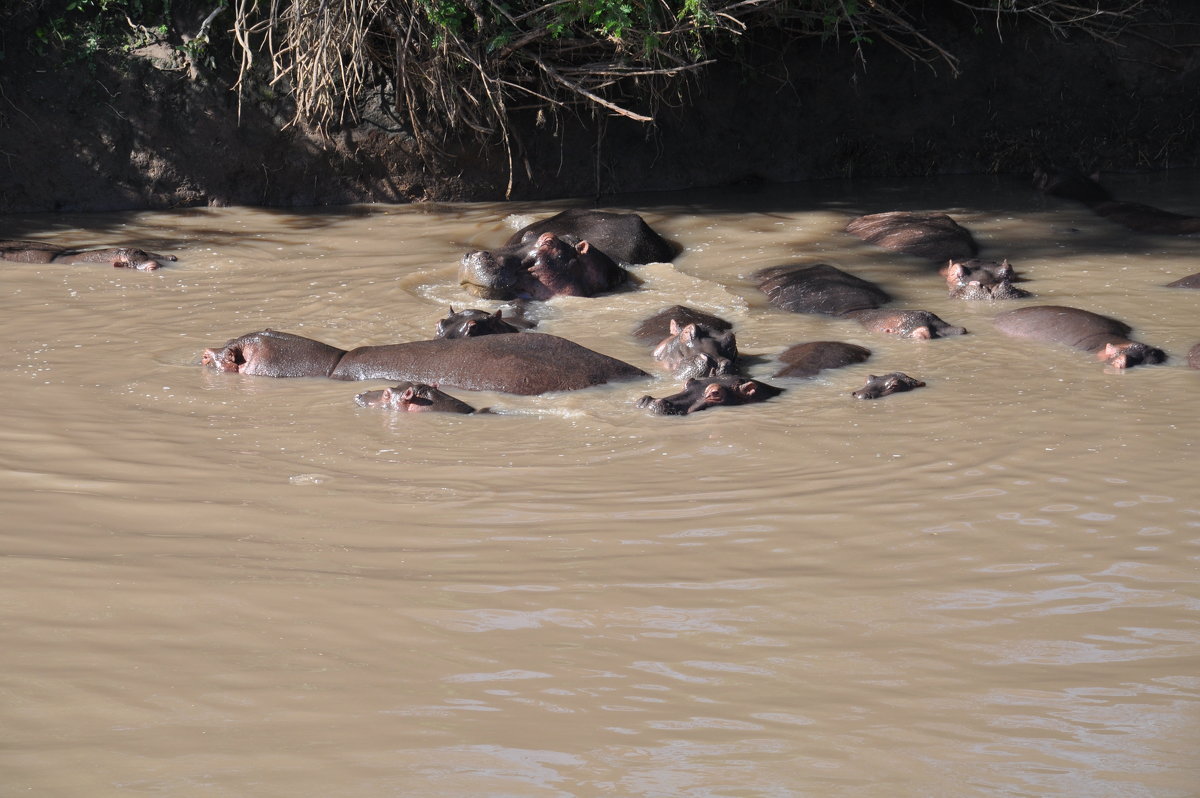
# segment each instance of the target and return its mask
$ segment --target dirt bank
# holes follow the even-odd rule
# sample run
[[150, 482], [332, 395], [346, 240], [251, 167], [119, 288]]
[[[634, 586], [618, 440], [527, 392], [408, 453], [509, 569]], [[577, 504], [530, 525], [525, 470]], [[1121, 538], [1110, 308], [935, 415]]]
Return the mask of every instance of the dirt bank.
[[[1200, 9], [1193, 2], [1161, 3], [1153, 16], [1112, 43], [1032, 27], [998, 33], [979, 20], [939, 18], [938, 39], [961, 57], [960, 75], [913, 62], [882, 44], [868, 48], [865, 66], [837, 43], [764, 36], [745, 42], [737, 61], [710, 67], [679, 103], [662, 111], [652, 126], [622, 118], [585, 115], [543, 125], [534, 113], [516, 115], [512, 198], [547, 198], [714, 185], [751, 180], [794, 181], [832, 177], [1028, 172], [1040, 159], [1122, 170], [1197, 166], [1196, 96], [1200, 96]], [[421, 158], [411, 136], [381, 100], [359, 125], [326, 139], [287, 124], [291, 113], [286, 95], [259, 87], [239, 97], [231, 88], [232, 60], [196, 80], [168, 42], [150, 44], [119, 61], [93, 56], [81, 61], [53, 48], [35, 47], [16, 19], [4, 28], [0, 84], [0, 212], [148, 208], [211, 204], [318, 205], [365, 201], [490, 200], [505, 196], [510, 164], [502, 147], [448, 143], [441, 156]]]

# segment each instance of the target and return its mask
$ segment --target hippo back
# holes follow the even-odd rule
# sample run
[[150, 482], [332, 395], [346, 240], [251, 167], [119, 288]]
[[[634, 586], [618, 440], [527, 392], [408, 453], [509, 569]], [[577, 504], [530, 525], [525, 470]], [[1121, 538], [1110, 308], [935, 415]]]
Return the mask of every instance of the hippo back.
[[553, 335], [529, 332], [516, 335], [497, 335], [451, 339], [438, 339], [380, 346], [365, 346], [348, 352], [330, 376], [336, 379], [356, 380], [365, 379], [405, 380], [470, 390], [488, 390], [525, 395], [580, 389], [617, 380], [648, 376], [645, 372], [629, 364]]

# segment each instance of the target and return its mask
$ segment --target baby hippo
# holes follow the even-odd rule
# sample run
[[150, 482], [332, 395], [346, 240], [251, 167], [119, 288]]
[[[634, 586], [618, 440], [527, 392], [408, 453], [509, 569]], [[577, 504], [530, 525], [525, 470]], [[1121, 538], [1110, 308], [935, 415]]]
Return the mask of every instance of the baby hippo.
[[909, 391], [926, 385], [926, 383], [901, 372], [894, 372], [882, 376], [870, 375], [865, 385], [857, 391], [852, 392], [852, 396], [859, 399], [876, 399], [895, 393]]
[[734, 375], [725, 375], [698, 379], [688, 379], [680, 393], [657, 399], [646, 395], [638, 401], [637, 406], [658, 415], [685, 415], [721, 405], [738, 405], [764, 401], [780, 394], [783, 390], [759, 381]]
[[443, 392], [436, 387], [423, 383], [403, 382], [395, 386], [358, 394], [355, 398], [356, 403], [363, 407], [378, 407], [401, 412], [444, 412], [466, 414], [475, 413], [475, 408]]
[[999, 262], [977, 259], [956, 260], [952, 258], [942, 272], [946, 279], [950, 298], [970, 300], [998, 300], [1024, 298], [1032, 295], [1027, 291], [1016, 287], [1012, 284], [1017, 278], [1014, 270], [1007, 260]]
[[465, 309], [456, 312], [452, 306], [449, 309], [449, 315], [439, 321], [436, 328], [436, 338], [445, 338], [449, 339], [498, 334], [516, 333], [535, 325], [519, 317], [505, 318], [499, 309], [492, 313], [478, 309]]

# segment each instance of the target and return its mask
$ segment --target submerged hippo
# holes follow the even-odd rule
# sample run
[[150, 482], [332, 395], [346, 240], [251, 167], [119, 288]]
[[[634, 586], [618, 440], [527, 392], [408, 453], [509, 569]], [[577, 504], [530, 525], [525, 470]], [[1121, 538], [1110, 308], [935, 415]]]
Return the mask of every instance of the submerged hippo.
[[792, 346], [779, 355], [779, 359], [786, 365], [774, 373], [775, 377], [810, 378], [824, 370], [840, 368], [862, 362], [870, 357], [871, 351], [865, 347], [837, 341], [813, 341]]
[[476, 412], [475, 408], [468, 404], [443, 392], [439, 388], [423, 383], [403, 382], [398, 385], [382, 389], [360, 393], [354, 399], [359, 406], [373, 408], [378, 407], [401, 412], [443, 412], [469, 414]]
[[672, 322], [682, 325], [695, 323], [703, 325], [716, 333], [732, 329], [732, 324], [726, 320], [714, 315], [683, 305], [673, 305], [662, 310], [641, 322], [633, 331], [633, 335], [637, 340], [647, 343], [657, 343], [670, 334], [670, 329]]
[[1200, 289], [1200, 273], [1196, 273], [1184, 277], [1167, 284], [1167, 287], [1172, 287], [1192, 289]]
[[857, 391], [852, 392], [852, 396], [859, 399], [876, 399], [896, 393], [910, 391], [923, 386], [927, 384], [902, 372], [893, 372], [885, 375], [870, 375], [865, 385]]
[[684, 415], [722, 405], [738, 405], [764, 401], [780, 394], [782, 389], [759, 381], [735, 375], [724, 375], [711, 377], [687, 379], [683, 391], [673, 395], [656, 399], [647, 395], [638, 400], [637, 406], [659, 415]]
[[17, 262], [43, 264], [57, 263], [68, 264], [95, 263], [107, 263], [114, 267], [148, 271], [158, 269], [166, 262], [177, 261], [177, 256], [149, 253], [141, 249], [127, 247], [96, 249], [79, 249], [65, 248], [44, 242], [28, 241], [0, 241], [0, 259]]
[[348, 351], [305, 337], [267, 329], [230, 340], [221, 348], [204, 350], [201, 363], [216, 370], [272, 377], [326, 377], [343, 380], [401, 380], [473, 390], [488, 390], [527, 395], [580, 389], [613, 381], [650, 376], [638, 368], [556, 336], [536, 333], [428, 340], [388, 345], [358, 347]]
[[1013, 282], [1018, 279], [1014, 270], [1007, 260], [999, 262], [977, 259], [969, 259], [961, 260], [951, 259], [942, 271], [946, 279], [950, 298], [970, 300], [999, 300], [1023, 298], [1031, 296], [1029, 292], [1014, 286]]
[[617, 262], [641, 264], [671, 261], [677, 253], [676, 249], [656, 232], [637, 213], [619, 213], [582, 209], [569, 209], [553, 216], [533, 223], [515, 232], [505, 244], [510, 247], [524, 244], [547, 232], [572, 241], [586, 241]]
[[459, 283], [471, 293], [486, 299], [523, 299], [546, 300], [558, 295], [579, 296], [593, 296], [613, 289], [629, 281], [629, 273], [587, 240], [574, 241], [546, 232], [532, 239], [492, 251], [484, 250], [467, 253], [462, 260], [459, 272]]
[[978, 246], [971, 233], [946, 214], [897, 211], [864, 215], [851, 220], [845, 227], [846, 231], [863, 240], [887, 249], [941, 262], [954, 258], [961, 259], [972, 258], [978, 253]]
[[1087, 176], [1075, 170], [1051, 168], [1041, 168], [1035, 173], [1034, 184], [1043, 193], [1081, 202], [1096, 214], [1136, 232], [1182, 235], [1200, 233], [1200, 217], [1178, 214], [1148, 205], [1117, 200], [1098, 182], [1098, 175]]
[[465, 309], [457, 311], [451, 305], [448, 315], [439, 321], [436, 328], [435, 338], [458, 338], [497, 334], [517, 333], [536, 325], [530, 322], [519, 316], [504, 317], [501, 309], [491, 312], [478, 309]]
[[923, 339], [965, 334], [965, 329], [948, 323], [928, 311], [879, 309], [892, 298], [876, 284], [826, 264], [771, 267], [757, 272], [758, 286], [777, 307], [793, 312], [819, 314], [852, 319], [871, 331], [908, 338]]
[[683, 324], [671, 319], [668, 329], [668, 335], [659, 342], [651, 354], [662, 367], [681, 379], [731, 374], [738, 374], [736, 338], [732, 330], [716, 330], [701, 322], [692, 322]]
[[994, 319], [997, 329], [1011, 336], [1058, 343], [1095, 353], [1098, 358], [1114, 368], [1123, 369], [1142, 364], [1157, 364], [1165, 361], [1166, 355], [1162, 350], [1127, 338], [1132, 329], [1123, 322], [1084, 310], [1063, 306], [1046, 305], [1024, 307], [999, 313]]

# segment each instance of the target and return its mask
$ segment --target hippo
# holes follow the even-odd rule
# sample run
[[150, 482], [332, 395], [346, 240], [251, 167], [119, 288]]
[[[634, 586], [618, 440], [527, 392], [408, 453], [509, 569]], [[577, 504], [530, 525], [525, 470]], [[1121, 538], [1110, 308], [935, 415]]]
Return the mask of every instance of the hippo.
[[852, 396], [859, 399], [876, 399], [896, 393], [908, 391], [923, 387], [927, 384], [902, 372], [893, 372], [885, 375], [870, 375], [865, 385], [857, 391], [852, 392]]
[[786, 365], [774, 373], [775, 377], [787, 377], [808, 378], [816, 376], [822, 370], [839, 368], [865, 361], [870, 357], [871, 351], [865, 347], [837, 341], [815, 341], [795, 345], [782, 352], [779, 357]]
[[637, 213], [617, 213], [584, 209], [569, 209], [553, 216], [533, 223], [515, 232], [506, 243], [507, 247], [520, 246], [547, 232], [571, 241], [589, 241], [591, 245], [619, 263], [640, 264], [672, 261], [678, 250], [658, 234]]
[[826, 264], [771, 267], [757, 272], [758, 286], [773, 304], [785, 310], [800, 313], [812, 313], [852, 319], [873, 332], [917, 339], [926, 339], [965, 334], [965, 328], [951, 325], [930, 312], [922, 310], [883, 310], [878, 308], [891, 300], [890, 295], [873, 283]]
[[942, 272], [946, 279], [950, 298], [969, 300], [1001, 300], [1023, 298], [1031, 296], [1030, 292], [1016, 287], [1012, 284], [1017, 278], [1012, 267], [1006, 259], [1000, 262], [977, 259], [950, 260]]
[[637, 402], [637, 406], [658, 415], [684, 415], [721, 405], [738, 405], [764, 401], [780, 394], [782, 389], [756, 380], [734, 375], [723, 375], [703, 378], [692, 378], [687, 380], [682, 391], [673, 395], [656, 399], [648, 395], [643, 397]]
[[694, 323], [703, 325], [713, 332], [720, 332], [733, 329], [731, 323], [717, 316], [682, 305], [673, 305], [662, 310], [640, 323], [632, 333], [636, 339], [645, 343], [657, 343], [669, 335], [672, 321], [683, 325]]
[[1200, 343], [1196, 343], [1189, 351], [1187, 355], [1187, 361], [1190, 368], [1196, 369], [1200, 369]]
[[997, 314], [994, 320], [996, 328], [1009, 336], [1059, 343], [1096, 354], [1097, 358], [1114, 368], [1123, 369], [1142, 364], [1159, 364], [1167, 360], [1163, 350], [1127, 338], [1132, 329], [1123, 322], [1084, 310], [1065, 306], [1042, 305], [1022, 307]]
[[443, 392], [439, 388], [423, 383], [403, 382], [392, 387], [360, 393], [354, 399], [359, 406], [369, 408], [380, 407], [395, 411], [406, 412], [443, 412], [469, 414], [476, 412], [475, 408], [468, 404]]
[[459, 272], [459, 283], [471, 293], [486, 299], [524, 299], [545, 300], [559, 295], [592, 296], [617, 288], [631, 279], [629, 273], [608, 256], [584, 239], [575, 242], [546, 231], [534, 238], [493, 251], [485, 250], [470, 252], [463, 256]]
[[1179, 279], [1167, 284], [1167, 287], [1172, 287], [1192, 289], [1200, 289], [1200, 273], [1196, 273]]
[[220, 348], [204, 350], [201, 364], [219, 371], [276, 377], [325, 377], [342, 380], [401, 380], [473, 390], [487, 390], [526, 395], [580, 389], [613, 381], [650, 376], [640, 369], [557, 336], [531, 332], [514, 335], [496, 335], [359, 347], [348, 351], [309, 338], [268, 329], [233, 338]]
[[887, 249], [932, 260], [940, 263], [952, 258], [957, 259], [973, 258], [978, 252], [978, 245], [971, 233], [946, 214], [896, 211], [864, 215], [851, 220], [845, 227], [845, 231], [863, 240]]
[[1034, 182], [1036, 187], [1045, 194], [1067, 198], [1081, 202], [1098, 215], [1136, 232], [1160, 234], [1186, 235], [1200, 233], [1200, 217], [1178, 214], [1145, 204], [1115, 200], [1109, 191], [1100, 184], [1097, 175], [1088, 176], [1074, 170], [1043, 167], [1036, 171]]
[[663, 367], [680, 379], [732, 374], [738, 373], [737, 360], [738, 355], [735, 336], [732, 330], [715, 331], [703, 323], [693, 322], [682, 325], [671, 319], [668, 334], [654, 349], [652, 355]]
[[124, 247], [97, 249], [69, 249], [44, 242], [28, 241], [0, 241], [0, 259], [17, 262], [43, 264], [57, 263], [68, 264], [95, 263], [107, 263], [114, 267], [150, 271], [160, 268], [165, 262], [177, 261], [177, 256], [149, 253], [138, 248]]
[[534, 326], [537, 322], [530, 322], [519, 316], [504, 318], [502, 309], [491, 312], [473, 308], [456, 311], [451, 305], [448, 316], [438, 321], [435, 338], [458, 338], [497, 334], [517, 333]]

